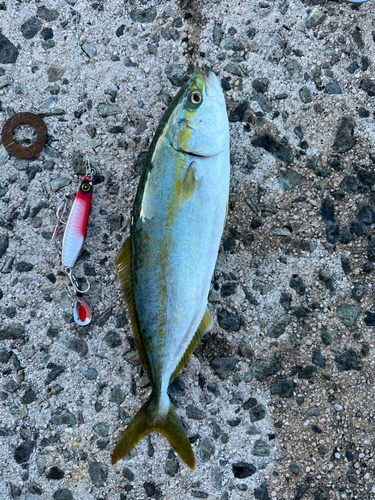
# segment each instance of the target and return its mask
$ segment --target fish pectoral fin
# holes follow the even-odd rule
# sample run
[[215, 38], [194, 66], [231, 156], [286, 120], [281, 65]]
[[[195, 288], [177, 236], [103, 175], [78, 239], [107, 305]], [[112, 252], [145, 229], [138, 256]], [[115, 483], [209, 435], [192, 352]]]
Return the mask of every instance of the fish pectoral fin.
[[130, 258], [131, 256], [131, 244], [130, 237], [129, 235], [116, 259], [115, 264], [121, 286], [125, 295], [128, 311], [135, 340], [137, 351], [142, 365], [151, 383], [152, 383], [152, 378], [151, 373], [140, 333], [138, 321], [136, 312], [132, 287]]
[[195, 333], [186, 350], [175, 369], [170, 378], [169, 384], [173, 380], [185, 365], [188, 359], [192, 353], [200, 339], [204, 335], [211, 325], [213, 321], [210, 313], [206, 310]]
[[158, 415], [153, 415], [154, 418], [151, 417], [153, 404], [156, 396], [154, 392], [131, 421], [124, 433], [121, 439], [115, 448], [112, 457], [112, 465], [128, 454], [137, 443], [145, 436], [151, 432], [156, 431], [162, 434], [168, 441], [174, 450], [189, 467], [194, 471], [194, 456], [190, 442], [179, 417], [172, 404], [170, 404], [166, 418], [158, 418]]
[[198, 190], [202, 182], [202, 178], [198, 178], [196, 170], [195, 162], [192, 162], [189, 166], [185, 174], [183, 182], [181, 186], [179, 201], [179, 205], [181, 206], [192, 197], [194, 193]]

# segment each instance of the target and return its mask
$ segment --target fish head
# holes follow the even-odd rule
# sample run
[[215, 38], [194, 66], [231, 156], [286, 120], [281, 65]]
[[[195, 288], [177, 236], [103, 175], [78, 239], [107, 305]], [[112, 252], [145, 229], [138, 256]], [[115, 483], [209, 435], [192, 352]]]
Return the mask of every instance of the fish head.
[[199, 72], [192, 76], [184, 85], [171, 104], [174, 108], [169, 118], [165, 132], [168, 141], [176, 151], [198, 157], [209, 157], [217, 154], [229, 145], [229, 127], [224, 96], [219, 82], [213, 71], [207, 74]]

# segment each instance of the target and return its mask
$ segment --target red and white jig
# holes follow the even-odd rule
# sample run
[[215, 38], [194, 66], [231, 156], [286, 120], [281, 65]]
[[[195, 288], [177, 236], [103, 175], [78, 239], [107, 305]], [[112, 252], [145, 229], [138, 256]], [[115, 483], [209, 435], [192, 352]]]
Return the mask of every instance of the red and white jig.
[[51, 245], [59, 225], [61, 223], [66, 225], [63, 239], [62, 250], [62, 265], [72, 284], [76, 298], [73, 313], [74, 321], [81, 326], [89, 325], [92, 317], [88, 304], [83, 300], [82, 295], [88, 292], [90, 288], [90, 283], [86, 277], [87, 286], [85, 290], [81, 290], [72, 270], [83, 246], [90, 209], [93, 186], [93, 178], [96, 172], [87, 159], [86, 174], [82, 180], [79, 189], [77, 193], [67, 222], [63, 222], [62, 218], [67, 204], [67, 197], [64, 198], [57, 211], [57, 223], [50, 244]]

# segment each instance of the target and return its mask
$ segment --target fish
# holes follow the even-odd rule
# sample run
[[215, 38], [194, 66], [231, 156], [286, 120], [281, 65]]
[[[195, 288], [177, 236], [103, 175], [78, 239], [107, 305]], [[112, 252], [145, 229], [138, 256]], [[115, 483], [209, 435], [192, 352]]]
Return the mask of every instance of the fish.
[[113, 452], [112, 465], [129, 453], [142, 438], [155, 430], [162, 434], [182, 460], [193, 470], [195, 466], [194, 453], [180, 419], [167, 393], [168, 386], [184, 366], [201, 337], [210, 327], [213, 320], [207, 309], [207, 301], [228, 208], [230, 172], [229, 143], [229, 125], [224, 97], [218, 78], [211, 72], [197, 72], [183, 85], [163, 115], [149, 148], [135, 198], [131, 221], [130, 234], [117, 257], [115, 265], [125, 296], [139, 358], [152, 386], [151, 395], [129, 424]]

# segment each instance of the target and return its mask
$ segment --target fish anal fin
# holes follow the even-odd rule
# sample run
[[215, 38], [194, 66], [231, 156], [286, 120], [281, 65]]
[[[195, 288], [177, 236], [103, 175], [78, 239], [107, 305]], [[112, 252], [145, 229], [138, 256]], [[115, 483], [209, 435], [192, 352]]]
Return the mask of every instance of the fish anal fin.
[[185, 174], [180, 190], [179, 205], [181, 206], [191, 198], [195, 192], [199, 189], [202, 179], [198, 179], [196, 171], [195, 162], [192, 162], [189, 166]]
[[121, 286], [125, 296], [132, 329], [138, 354], [142, 365], [151, 383], [152, 383], [152, 378], [151, 373], [140, 333], [138, 321], [135, 306], [132, 288], [131, 271], [131, 244], [130, 237], [128, 237], [117, 257], [115, 263]]
[[186, 350], [175, 369], [170, 378], [170, 383], [174, 379], [184, 366], [201, 338], [208, 329], [212, 323], [212, 318], [209, 312], [206, 310], [195, 333]]

